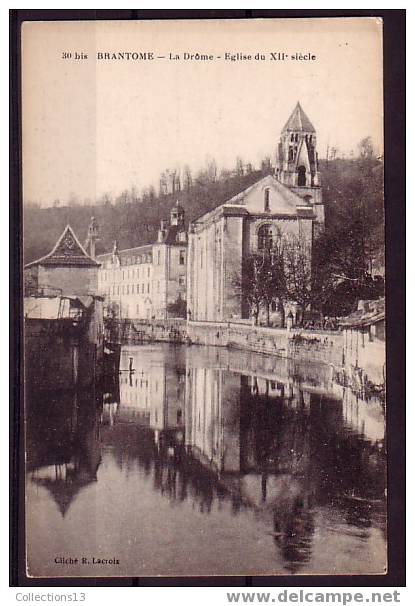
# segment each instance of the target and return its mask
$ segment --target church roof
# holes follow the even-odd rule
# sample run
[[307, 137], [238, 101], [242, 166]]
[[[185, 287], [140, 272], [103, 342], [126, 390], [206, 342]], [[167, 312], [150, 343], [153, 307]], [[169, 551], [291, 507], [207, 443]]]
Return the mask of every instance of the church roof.
[[237, 205], [246, 205], [251, 193], [264, 186], [269, 186], [275, 190], [278, 196], [279, 206], [277, 213], [285, 214], [289, 213], [293, 214], [297, 214], [298, 206], [302, 206], [304, 204], [304, 200], [296, 193], [276, 179], [274, 175], [267, 175], [227, 201], [226, 204]]
[[315, 132], [314, 127], [302, 108], [298, 101], [296, 105], [282, 131], [288, 130], [292, 131]]
[[[281, 182], [273, 175], [266, 175], [241, 192], [231, 198], [225, 203], [206, 213], [193, 222], [193, 228], [197, 230], [221, 214], [242, 216], [250, 214], [253, 215], [263, 215], [267, 217], [297, 217], [306, 218], [312, 220], [315, 216], [313, 207], [308, 205], [306, 201], [299, 195]], [[271, 205], [270, 212], [264, 212], [263, 207], [263, 192], [265, 188], [269, 188], [272, 193], [270, 199]]]
[[51, 252], [37, 260], [27, 264], [24, 268], [27, 268], [38, 265], [46, 266], [63, 267], [71, 266], [80, 267], [95, 267], [100, 265], [91, 257], [90, 257], [84, 248], [80, 243], [69, 224], [68, 224], [61, 235]]

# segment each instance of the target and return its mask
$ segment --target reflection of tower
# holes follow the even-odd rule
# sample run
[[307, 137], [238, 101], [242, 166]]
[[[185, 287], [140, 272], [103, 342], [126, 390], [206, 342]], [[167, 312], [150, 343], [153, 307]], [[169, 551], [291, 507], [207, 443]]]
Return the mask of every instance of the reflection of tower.
[[[28, 468], [31, 472], [31, 479], [34, 483], [47, 489], [52, 496], [62, 516], [65, 516], [71, 505], [82, 490], [97, 481], [97, 473], [101, 460], [101, 446], [99, 432], [100, 412], [95, 405], [102, 400], [102, 393], [93, 394], [92, 392], [83, 391], [78, 393], [64, 392], [45, 400], [43, 394], [36, 401], [33, 393], [31, 402], [32, 414], [28, 415], [27, 424], [28, 437], [27, 446]], [[37, 423], [39, 417], [48, 419], [47, 423]]]
[[206, 368], [203, 364], [199, 365], [189, 357], [187, 365], [186, 382], [186, 412], [185, 416], [186, 426], [186, 445], [191, 451], [194, 457], [208, 467], [218, 472], [235, 472], [240, 470], [240, 443], [239, 420], [240, 385], [240, 375], [218, 368]]

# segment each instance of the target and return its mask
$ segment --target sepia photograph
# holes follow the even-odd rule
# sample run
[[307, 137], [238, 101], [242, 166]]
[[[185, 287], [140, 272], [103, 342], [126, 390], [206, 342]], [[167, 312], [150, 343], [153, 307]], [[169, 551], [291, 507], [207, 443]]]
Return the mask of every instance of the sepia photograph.
[[381, 17], [316, 18], [29, 21], [22, 23], [21, 46], [24, 332], [24, 437], [25, 569], [28, 578], [278, 576], [319, 575], [342, 575], [384, 575], [388, 573], [385, 280], [383, 25]]

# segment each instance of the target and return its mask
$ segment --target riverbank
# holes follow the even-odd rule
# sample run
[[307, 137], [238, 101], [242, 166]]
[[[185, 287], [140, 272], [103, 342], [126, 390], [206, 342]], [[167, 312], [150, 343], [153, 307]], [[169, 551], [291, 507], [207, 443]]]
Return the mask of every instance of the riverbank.
[[[287, 329], [256, 326], [246, 322], [196, 322], [195, 321], [176, 320], [154, 320], [150, 322], [129, 320], [114, 323], [117, 333], [117, 338], [120, 343], [137, 344], [155, 342], [166, 342], [180, 344], [222, 347], [247, 351], [308, 362], [314, 362], [330, 365], [337, 373], [341, 375], [346, 386], [363, 389], [374, 387], [375, 391], [384, 390], [384, 349], [378, 347], [380, 355], [372, 358], [370, 364], [363, 363], [367, 357], [355, 357], [352, 364], [348, 343], [343, 331], [310, 330], [298, 328]], [[365, 344], [362, 336], [363, 350]], [[365, 345], [374, 347], [372, 343]]]

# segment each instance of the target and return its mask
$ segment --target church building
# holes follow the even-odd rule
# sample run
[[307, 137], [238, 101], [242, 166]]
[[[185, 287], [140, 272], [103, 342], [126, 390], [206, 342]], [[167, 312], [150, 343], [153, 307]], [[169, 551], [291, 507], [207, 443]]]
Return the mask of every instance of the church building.
[[318, 165], [315, 129], [298, 102], [282, 130], [277, 150], [274, 174], [266, 176], [212, 211], [207, 213], [192, 223], [189, 230], [188, 261], [188, 316], [192, 321], [221, 321], [249, 318], [251, 313], [241, 292], [235, 285], [243, 283], [243, 261], [251, 255], [271, 248], [276, 239], [295, 237], [308, 249], [310, 264], [313, 239], [318, 232], [324, 228], [324, 210]]

